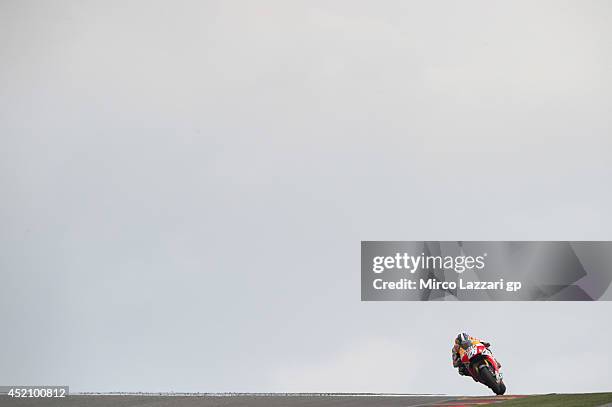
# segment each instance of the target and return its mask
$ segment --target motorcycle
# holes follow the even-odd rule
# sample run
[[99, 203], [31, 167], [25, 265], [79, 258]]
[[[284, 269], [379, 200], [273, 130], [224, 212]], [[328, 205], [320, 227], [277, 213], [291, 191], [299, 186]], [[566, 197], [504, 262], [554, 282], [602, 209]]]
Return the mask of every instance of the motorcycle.
[[497, 363], [491, 351], [482, 343], [475, 343], [471, 341], [466, 341], [460, 345], [459, 352], [462, 364], [467, 367], [468, 371], [474, 380], [483, 384], [490, 388], [496, 395], [502, 395], [506, 392], [506, 387], [503, 381], [503, 376]]

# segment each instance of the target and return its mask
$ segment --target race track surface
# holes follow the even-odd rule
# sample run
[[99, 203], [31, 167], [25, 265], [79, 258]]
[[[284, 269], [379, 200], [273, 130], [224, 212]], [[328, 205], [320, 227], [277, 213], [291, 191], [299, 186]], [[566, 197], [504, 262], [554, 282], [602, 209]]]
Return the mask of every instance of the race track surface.
[[51, 399], [31, 399], [25, 398], [17, 399], [6, 396], [0, 396], [0, 407], [82, 407], [252, 407], [418, 407], [456, 407], [492, 404], [520, 396], [480, 397], [424, 396], [396, 395], [390, 396], [365, 395], [353, 396], [342, 395], [324, 396], [283, 396], [279, 395], [271, 396], [192, 396], [120, 395], [71, 395], [65, 398]]

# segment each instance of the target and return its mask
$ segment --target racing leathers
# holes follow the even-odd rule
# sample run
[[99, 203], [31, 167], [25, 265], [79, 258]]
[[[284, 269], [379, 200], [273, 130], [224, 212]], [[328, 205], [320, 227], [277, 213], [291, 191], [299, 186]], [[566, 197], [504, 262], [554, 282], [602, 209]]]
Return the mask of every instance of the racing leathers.
[[[458, 374], [466, 376], [471, 376], [466, 366], [461, 362], [461, 358], [459, 350], [461, 345], [455, 341], [452, 349], [452, 353], [453, 367], [458, 368]], [[469, 336], [469, 340], [474, 344], [482, 343], [487, 349], [491, 344], [474, 337]], [[501, 367], [501, 363], [496, 359], [498, 366]]]

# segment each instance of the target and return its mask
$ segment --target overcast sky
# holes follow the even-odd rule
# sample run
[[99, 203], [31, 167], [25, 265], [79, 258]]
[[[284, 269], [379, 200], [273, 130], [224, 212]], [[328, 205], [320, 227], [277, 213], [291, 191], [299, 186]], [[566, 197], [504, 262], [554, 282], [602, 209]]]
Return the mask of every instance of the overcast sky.
[[608, 1], [165, 1], [18, 1], [0, 0], [0, 384], [67, 384], [75, 391], [330, 391], [488, 394], [488, 389], [456, 374], [449, 357], [453, 338], [461, 329], [489, 340], [504, 369], [509, 393], [610, 391], [612, 355], [610, 344], [612, 303], [360, 303], [360, 240], [612, 240], [612, 120], [612, 4]]

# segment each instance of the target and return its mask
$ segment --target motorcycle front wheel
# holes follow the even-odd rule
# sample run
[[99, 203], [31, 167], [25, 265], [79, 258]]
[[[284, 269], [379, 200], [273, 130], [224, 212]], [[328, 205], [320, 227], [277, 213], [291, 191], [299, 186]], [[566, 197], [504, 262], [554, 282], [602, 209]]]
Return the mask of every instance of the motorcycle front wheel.
[[506, 387], [503, 381], [500, 381], [498, 388], [499, 388], [499, 392], [496, 392], [497, 395], [503, 395], [506, 391]]
[[497, 395], [501, 395], [505, 393], [505, 386], [502, 381], [498, 384], [495, 378], [495, 376], [487, 365], [483, 364], [479, 366], [479, 371], [480, 381], [488, 387]]

